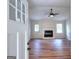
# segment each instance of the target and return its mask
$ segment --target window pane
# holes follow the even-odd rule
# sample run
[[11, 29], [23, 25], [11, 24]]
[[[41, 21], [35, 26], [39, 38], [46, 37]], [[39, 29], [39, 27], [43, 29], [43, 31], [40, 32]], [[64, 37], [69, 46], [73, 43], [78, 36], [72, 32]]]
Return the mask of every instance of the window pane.
[[18, 21], [21, 21], [21, 12], [17, 11], [17, 15]]
[[21, 9], [21, 1], [19, 0], [17, 0], [17, 7], [20, 11]]
[[22, 12], [25, 13], [25, 6], [26, 5], [22, 4]]
[[35, 24], [34, 29], [35, 32], [38, 32], [39, 30], [39, 25], [37, 24]]
[[23, 14], [22, 16], [24, 24], [25, 24], [25, 15]]
[[62, 24], [57, 24], [57, 33], [62, 33]]
[[14, 7], [13, 9], [13, 7], [9, 5], [9, 19], [12, 20], [16, 21], [16, 11]]
[[9, 4], [10, 3], [15, 6], [17, 5], [15, 3], [17, 2], [14, 0], [9, 0]]

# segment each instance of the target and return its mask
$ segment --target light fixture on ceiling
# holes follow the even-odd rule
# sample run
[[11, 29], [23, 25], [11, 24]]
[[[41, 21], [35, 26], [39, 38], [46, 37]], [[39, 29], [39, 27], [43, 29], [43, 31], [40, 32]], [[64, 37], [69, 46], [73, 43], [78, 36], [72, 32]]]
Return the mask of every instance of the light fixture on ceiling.
[[53, 13], [53, 9], [50, 9], [49, 17], [54, 17], [54, 16], [59, 14], [57, 13]]
[[50, 15], [50, 17], [54, 17], [54, 15]]

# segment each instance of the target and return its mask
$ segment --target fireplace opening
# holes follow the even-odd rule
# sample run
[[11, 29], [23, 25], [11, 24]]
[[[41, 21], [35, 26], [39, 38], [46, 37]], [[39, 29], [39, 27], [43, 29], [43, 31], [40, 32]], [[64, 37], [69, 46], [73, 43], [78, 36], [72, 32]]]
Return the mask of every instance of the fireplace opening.
[[51, 30], [45, 30], [44, 35], [44, 37], [53, 37], [53, 31]]

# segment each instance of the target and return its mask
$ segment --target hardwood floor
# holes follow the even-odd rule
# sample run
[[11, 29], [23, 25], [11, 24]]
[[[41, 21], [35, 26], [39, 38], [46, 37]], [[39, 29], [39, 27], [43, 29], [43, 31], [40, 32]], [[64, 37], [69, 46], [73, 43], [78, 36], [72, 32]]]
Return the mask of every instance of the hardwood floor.
[[31, 49], [29, 52], [29, 59], [71, 59], [71, 48], [70, 44], [71, 44], [69, 40], [63, 39], [59, 39], [45, 40], [40, 40], [38, 39], [36, 40], [37, 39], [31, 41], [29, 46]]

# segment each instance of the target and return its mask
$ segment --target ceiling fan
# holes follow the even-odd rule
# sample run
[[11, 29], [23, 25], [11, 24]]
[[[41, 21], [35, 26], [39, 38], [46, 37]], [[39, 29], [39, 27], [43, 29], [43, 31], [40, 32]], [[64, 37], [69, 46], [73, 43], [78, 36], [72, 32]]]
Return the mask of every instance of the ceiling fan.
[[60, 13], [53, 13], [53, 9], [51, 7], [50, 12], [48, 17], [53, 17], [59, 14]]

